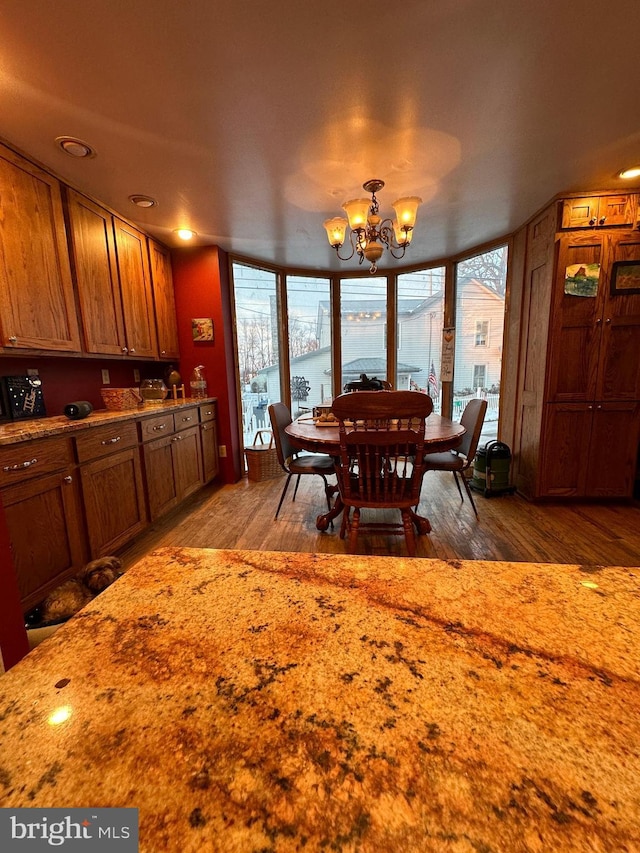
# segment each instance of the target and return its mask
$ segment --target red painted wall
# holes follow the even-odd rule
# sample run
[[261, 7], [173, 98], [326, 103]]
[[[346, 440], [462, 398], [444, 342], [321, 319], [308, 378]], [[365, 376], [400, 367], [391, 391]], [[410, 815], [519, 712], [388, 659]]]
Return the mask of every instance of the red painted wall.
[[4, 668], [8, 669], [20, 660], [29, 650], [28, 642], [23, 618], [19, 592], [10, 552], [8, 531], [6, 525], [4, 510], [0, 503], [0, 647]]
[[[218, 398], [218, 442], [227, 447], [227, 457], [220, 459], [221, 480], [226, 483], [236, 482], [242, 475], [239, 439], [237, 387], [234, 366], [231, 299], [227, 254], [214, 246], [172, 250], [172, 262], [181, 357], [180, 371], [187, 390], [193, 368], [201, 364], [205, 366], [204, 375], [207, 381], [207, 393]], [[213, 318], [214, 342], [193, 342], [191, 322], [195, 318]]]
[[[140, 369], [141, 378], [163, 378], [167, 365], [103, 359], [83, 359], [66, 357], [52, 358], [33, 358], [7, 356], [0, 358], [0, 376], [15, 376], [26, 375], [28, 369], [36, 368], [41, 379], [45, 405], [48, 416], [62, 415], [65, 404], [78, 400], [87, 400], [97, 409], [104, 408], [100, 393], [101, 387], [137, 387], [138, 383], [134, 381], [133, 368]], [[104, 368], [109, 370], [110, 385], [103, 386], [101, 371]]]

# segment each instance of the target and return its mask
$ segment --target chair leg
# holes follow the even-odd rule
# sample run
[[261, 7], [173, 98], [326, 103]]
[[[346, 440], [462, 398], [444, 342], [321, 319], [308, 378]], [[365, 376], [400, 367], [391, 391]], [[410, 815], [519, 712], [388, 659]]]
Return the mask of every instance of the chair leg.
[[275, 519], [277, 519], [280, 510], [286, 494], [292, 474], [288, 474], [287, 479], [285, 483], [283, 488], [278, 506], [275, 515]]
[[293, 503], [295, 501], [298, 489], [300, 483], [301, 475], [299, 474], [298, 473], [296, 483], [292, 500]]
[[478, 514], [476, 506], [469, 486], [466, 478], [463, 473], [461, 475], [464, 486], [474, 511], [476, 518], [478, 518]]
[[349, 527], [350, 516], [351, 508], [345, 506], [342, 515], [342, 519], [340, 533], [339, 535], [341, 539], [345, 539], [346, 533]]
[[453, 473], [454, 479], [456, 483], [460, 496], [462, 503], [464, 500], [463, 494], [462, 492], [456, 471], [455, 470], [451, 473]]
[[353, 512], [353, 518], [351, 521], [349, 535], [348, 550], [350, 554], [354, 554], [356, 551], [360, 517], [360, 509], [356, 507]]
[[325, 493], [327, 501], [327, 505], [330, 512], [331, 509], [331, 498], [333, 493], [333, 489], [329, 484], [327, 480], [325, 475], [321, 474], [321, 476], [324, 482]]
[[416, 553], [416, 541], [413, 520], [409, 509], [402, 509], [401, 511], [403, 527], [408, 555], [413, 558]]

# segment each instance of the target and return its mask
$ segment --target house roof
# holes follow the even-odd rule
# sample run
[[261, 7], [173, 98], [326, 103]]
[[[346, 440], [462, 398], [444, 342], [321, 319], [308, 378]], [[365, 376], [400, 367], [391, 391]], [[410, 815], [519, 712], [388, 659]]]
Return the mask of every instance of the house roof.
[[[386, 375], [386, 359], [375, 357], [366, 357], [356, 359], [342, 365], [342, 371], [343, 377], [349, 377], [353, 375], [359, 376], [364, 372], [369, 379], [374, 377], [378, 378]], [[405, 374], [421, 372], [421, 368], [416, 366], [403, 363], [398, 363], [397, 370], [399, 374]]]

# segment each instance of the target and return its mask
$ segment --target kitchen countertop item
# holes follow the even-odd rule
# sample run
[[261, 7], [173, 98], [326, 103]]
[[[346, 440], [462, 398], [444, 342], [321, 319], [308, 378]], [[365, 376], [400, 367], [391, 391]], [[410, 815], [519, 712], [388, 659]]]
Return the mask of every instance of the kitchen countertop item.
[[332, 851], [378, 853], [462, 851], [630, 851], [640, 849], [640, 678], [637, 649], [640, 620], [639, 569], [522, 563], [456, 561], [176, 548], [159, 550], [141, 561], [0, 679], [0, 807], [138, 807], [141, 853], [164, 851]]

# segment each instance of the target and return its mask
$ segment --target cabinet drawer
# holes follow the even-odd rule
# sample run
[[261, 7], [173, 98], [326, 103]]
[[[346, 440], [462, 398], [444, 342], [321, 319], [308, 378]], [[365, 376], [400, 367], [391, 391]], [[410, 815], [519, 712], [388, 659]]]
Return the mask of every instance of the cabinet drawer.
[[174, 415], [171, 413], [166, 413], [156, 417], [144, 419], [140, 423], [140, 427], [141, 441], [144, 442], [161, 437], [161, 436], [171, 434], [174, 430]]
[[28, 441], [0, 448], [0, 488], [9, 485], [66, 468], [73, 463], [71, 439], [60, 437], [56, 438]]
[[200, 423], [204, 423], [216, 419], [216, 411], [214, 403], [209, 403], [198, 406], [199, 414]]
[[92, 459], [96, 459], [116, 451], [133, 446], [138, 443], [136, 425], [134, 421], [127, 421], [93, 429], [89, 429], [83, 434], [79, 435], [75, 438], [78, 461], [82, 463]]
[[182, 410], [174, 412], [175, 431], [179, 431], [191, 427], [198, 424], [198, 408], [196, 407]]

